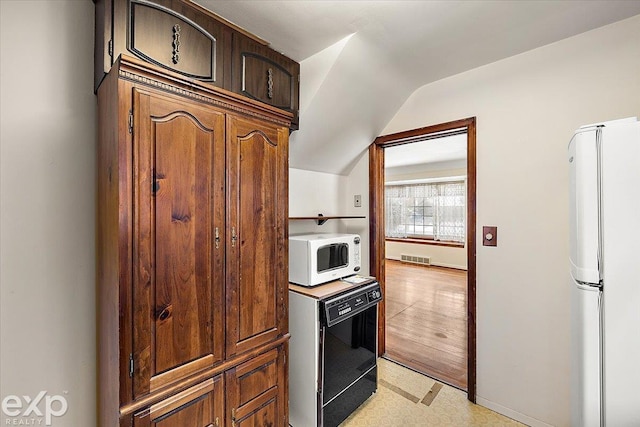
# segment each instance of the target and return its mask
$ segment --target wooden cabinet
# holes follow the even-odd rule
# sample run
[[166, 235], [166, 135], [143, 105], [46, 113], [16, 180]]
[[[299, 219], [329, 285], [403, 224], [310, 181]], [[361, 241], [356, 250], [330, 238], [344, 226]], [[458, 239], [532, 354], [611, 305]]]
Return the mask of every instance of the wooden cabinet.
[[222, 375], [205, 381], [151, 406], [133, 416], [133, 427], [222, 427], [224, 420], [224, 391], [222, 387]]
[[242, 34], [233, 33], [232, 66], [232, 91], [269, 104], [284, 110], [291, 111], [294, 115], [292, 122], [294, 130], [298, 128], [299, 90], [299, 81], [300, 67], [298, 63]]
[[254, 416], [273, 420], [273, 426], [286, 426], [287, 375], [285, 366], [288, 339], [287, 258], [287, 197], [289, 113], [172, 73], [166, 75], [161, 67], [121, 55], [98, 90], [99, 129], [98, 164], [98, 340], [99, 426], [199, 426], [231, 425], [230, 405], [247, 420]]
[[298, 129], [299, 82], [299, 64], [270, 48], [268, 43], [188, 0], [94, 0], [96, 29], [95, 44], [95, 86], [96, 90], [119, 56], [123, 54], [135, 57], [186, 77], [220, 87], [293, 113], [291, 129]]

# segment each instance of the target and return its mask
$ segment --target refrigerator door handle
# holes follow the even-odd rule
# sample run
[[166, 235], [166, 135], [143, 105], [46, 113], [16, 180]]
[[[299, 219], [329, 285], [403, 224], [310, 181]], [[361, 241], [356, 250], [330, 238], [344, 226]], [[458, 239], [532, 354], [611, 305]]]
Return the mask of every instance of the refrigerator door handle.
[[593, 291], [598, 290], [602, 287], [600, 284], [587, 283], [579, 282], [574, 280], [574, 282], [577, 288], [581, 290], [589, 291]]
[[571, 222], [570, 223], [570, 263], [572, 276], [577, 280], [583, 283], [599, 283], [601, 278], [601, 253], [600, 204], [599, 172], [601, 129], [597, 128], [586, 131], [578, 131], [569, 143], [569, 162], [570, 196], [569, 205]]

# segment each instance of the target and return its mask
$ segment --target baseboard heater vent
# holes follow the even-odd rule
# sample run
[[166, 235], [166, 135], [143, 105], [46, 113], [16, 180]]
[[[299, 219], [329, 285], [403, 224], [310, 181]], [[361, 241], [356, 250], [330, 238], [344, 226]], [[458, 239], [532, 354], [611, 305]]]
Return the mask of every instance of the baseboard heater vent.
[[423, 265], [431, 265], [430, 261], [430, 257], [425, 257], [417, 256], [402, 254], [401, 257], [401, 261], [411, 263]]

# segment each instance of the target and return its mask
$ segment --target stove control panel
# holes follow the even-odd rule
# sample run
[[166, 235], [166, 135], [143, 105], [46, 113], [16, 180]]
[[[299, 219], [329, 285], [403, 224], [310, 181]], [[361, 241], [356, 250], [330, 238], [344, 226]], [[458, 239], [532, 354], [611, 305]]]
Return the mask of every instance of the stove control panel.
[[382, 295], [380, 285], [376, 282], [346, 293], [338, 295], [327, 300], [322, 303], [324, 319], [327, 326], [331, 326], [345, 319], [363, 311], [368, 308], [375, 305], [382, 299]]

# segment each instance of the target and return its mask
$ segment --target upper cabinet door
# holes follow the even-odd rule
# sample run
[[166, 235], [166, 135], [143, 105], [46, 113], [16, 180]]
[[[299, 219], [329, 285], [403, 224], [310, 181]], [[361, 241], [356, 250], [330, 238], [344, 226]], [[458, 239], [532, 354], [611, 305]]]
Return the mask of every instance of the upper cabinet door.
[[[212, 17], [195, 4], [181, 1], [169, 0], [96, 0], [96, 70], [102, 69], [106, 74], [120, 54], [130, 55], [188, 77], [210, 83], [216, 86], [228, 88], [230, 84], [231, 29]], [[104, 74], [96, 71], [96, 88], [100, 83]], [[103, 61], [103, 67], [98, 66]]]
[[224, 249], [221, 244], [224, 234], [224, 113], [197, 104], [133, 89], [133, 198], [134, 202], [133, 289], [133, 391], [134, 399], [194, 373], [210, 367], [223, 359], [223, 312], [219, 305], [223, 298], [224, 274]]
[[285, 333], [287, 328], [287, 251], [286, 242], [287, 230], [288, 128], [264, 124], [259, 121], [231, 116], [227, 116], [227, 194], [228, 200], [227, 245], [227, 326], [226, 330], [227, 356], [242, 352], [266, 343]]
[[299, 77], [300, 67], [298, 63], [271, 49], [239, 33], [233, 33], [232, 87], [233, 91], [243, 95], [263, 102], [284, 110], [294, 113], [292, 124], [292, 129], [298, 129], [299, 89]]

